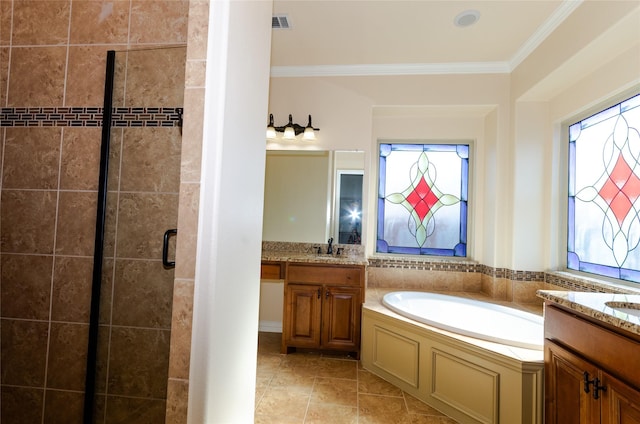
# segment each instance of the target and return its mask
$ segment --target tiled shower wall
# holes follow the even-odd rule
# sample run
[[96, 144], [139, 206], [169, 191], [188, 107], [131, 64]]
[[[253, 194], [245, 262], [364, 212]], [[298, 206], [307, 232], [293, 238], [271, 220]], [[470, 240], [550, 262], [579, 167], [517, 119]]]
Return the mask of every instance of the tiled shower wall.
[[[52, 126], [22, 126], [14, 120], [0, 128], [2, 155], [0, 210], [0, 312], [1, 322], [0, 393], [1, 423], [80, 423], [86, 352], [101, 129], [89, 126], [71, 127], [64, 119]], [[106, 51], [166, 45], [186, 44], [189, 1], [174, 0], [61, 1], [1, 0], [0, 5], [0, 106], [7, 110], [17, 108], [95, 108], [102, 107]]]

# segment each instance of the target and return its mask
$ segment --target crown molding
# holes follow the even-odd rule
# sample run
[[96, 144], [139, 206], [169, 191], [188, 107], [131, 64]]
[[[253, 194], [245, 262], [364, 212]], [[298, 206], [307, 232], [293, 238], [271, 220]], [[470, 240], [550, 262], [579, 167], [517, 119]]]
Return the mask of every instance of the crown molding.
[[536, 31], [507, 62], [491, 62], [439, 63], [377, 64], [345, 65], [290, 66], [271, 66], [271, 77], [328, 77], [351, 76], [387, 76], [420, 75], [469, 74], [493, 74], [510, 73], [523, 61], [574, 11], [582, 4], [584, 0], [564, 0], [556, 10]]
[[523, 61], [554, 31], [559, 27], [562, 22], [582, 4], [583, 0], [564, 0], [556, 10], [534, 33], [521, 47], [510, 60], [509, 63], [510, 70], [512, 71]]
[[271, 77], [293, 77], [358, 76], [383, 76], [406, 75], [431, 75], [454, 74], [485, 74], [508, 73], [512, 70], [507, 62], [481, 62], [477, 63], [447, 63], [425, 64], [376, 64], [354, 65], [329, 65], [307, 66], [277, 66], [271, 67]]

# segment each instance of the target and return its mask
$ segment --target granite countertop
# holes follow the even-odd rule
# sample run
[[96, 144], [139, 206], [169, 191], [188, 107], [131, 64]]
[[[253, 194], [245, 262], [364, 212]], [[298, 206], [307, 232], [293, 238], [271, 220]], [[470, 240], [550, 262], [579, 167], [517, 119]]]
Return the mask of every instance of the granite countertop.
[[538, 296], [546, 301], [553, 302], [574, 311], [611, 325], [634, 334], [640, 335], [640, 294], [623, 294], [546, 290], [537, 290]]
[[368, 262], [364, 256], [347, 254], [333, 255], [313, 253], [290, 252], [282, 251], [275, 251], [271, 252], [267, 251], [262, 251], [262, 261], [285, 262], [321, 263], [327, 264], [350, 265], [367, 265]]

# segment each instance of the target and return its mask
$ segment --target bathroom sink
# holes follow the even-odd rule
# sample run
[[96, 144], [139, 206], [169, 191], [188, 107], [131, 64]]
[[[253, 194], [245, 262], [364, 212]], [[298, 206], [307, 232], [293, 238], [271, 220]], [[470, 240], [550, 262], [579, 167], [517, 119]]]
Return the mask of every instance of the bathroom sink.
[[640, 317], [640, 303], [635, 302], [613, 301], [606, 301], [605, 305], [619, 312], [625, 313], [631, 315]]

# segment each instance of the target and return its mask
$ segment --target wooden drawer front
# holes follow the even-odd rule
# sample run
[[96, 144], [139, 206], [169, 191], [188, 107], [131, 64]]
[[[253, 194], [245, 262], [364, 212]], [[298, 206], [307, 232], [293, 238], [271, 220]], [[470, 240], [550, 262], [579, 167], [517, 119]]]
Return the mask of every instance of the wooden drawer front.
[[545, 308], [545, 338], [568, 347], [627, 383], [640, 387], [640, 343], [636, 341], [599, 326], [580, 317], [547, 304]]
[[291, 283], [314, 283], [330, 285], [361, 286], [362, 267], [350, 267], [327, 265], [311, 265], [289, 264], [287, 271], [287, 280]]
[[280, 262], [262, 262], [261, 266], [261, 270], [260, 279], [282, 279], [283, 277], [282, 266]]

